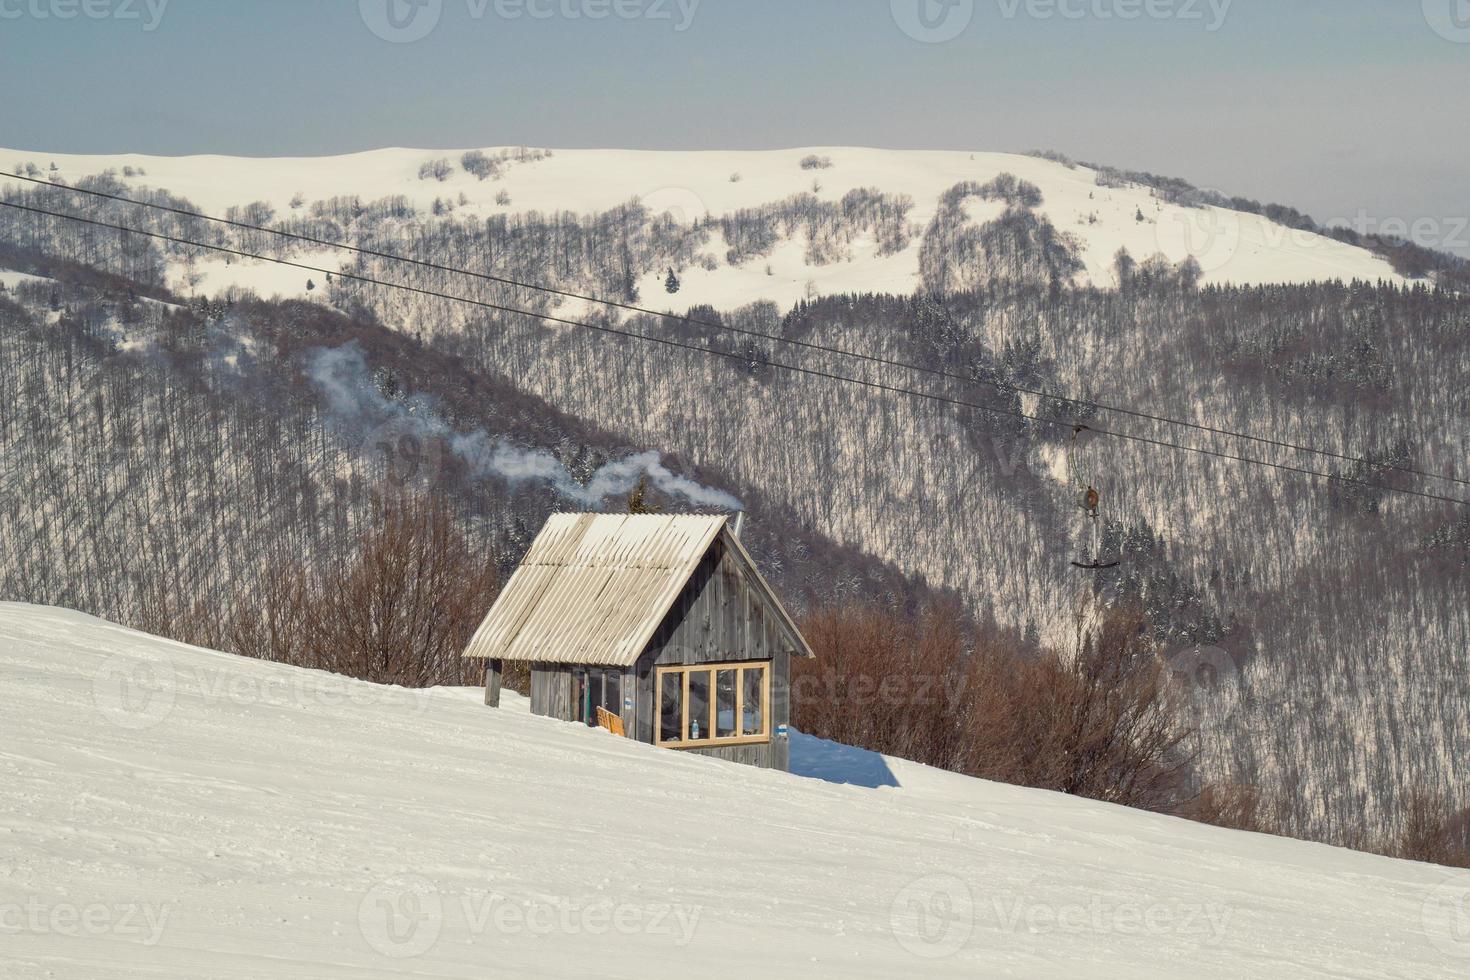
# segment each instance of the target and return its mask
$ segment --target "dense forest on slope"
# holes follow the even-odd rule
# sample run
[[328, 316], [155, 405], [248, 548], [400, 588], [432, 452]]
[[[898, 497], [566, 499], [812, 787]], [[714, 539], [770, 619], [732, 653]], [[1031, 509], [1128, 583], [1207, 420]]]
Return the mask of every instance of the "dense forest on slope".
[[[101, 466], [150, 418], [180, 416], [162, 428], [201, 435], [162, 443], [194, 460], [148, 478], [147, 507], [177, 507], [214, 492], [218, 511], [252, 495], [258, 426], [243, 423], [252, 391], [296, 413], [286, 435], [265, 442], [288, 487], [313, 487], [325, 510], [241, 531], [214, 568], [214, 542], [189, 544], [203, 520], [169, 512], [182, 540], [150, 560], [210, 589], [225, 589], [258, 554], [351, 550], [373, 472], [352, 444], [426, 395], [447, 431], [446, 470], [471, 488], [459, 498], [467, 534], [507, 566], [558, 495], [543, 482], [517, 482], [499, 445], [546, 450], [579, 482], [633, 453], [655, 448], [700, 482], [735, 494], [756, 513], [759, 551], [784, 588], [798, 595], [907, 597], [931, 588], [959, 595], [973, 616], [1055, 649], [1070, 649], [1095, 604], [1142, 604], [1163, 657], [1193, 696], [1189, 719], [1201, 781], [1250, 784], [1287, 804], [1285, 830], [1336, 841], [1396, 820], [1407, 794], [1426, 787], [1465, 801], [1463, 760], [1470, 757], [1470, 523], [1465, 507], [1098, 436], [1070, 445], [1078, 423], [1406, 488], [1464, 497], [1465, 486], [1403, 475], [1398, 465], [1470, 480], [1470, 300], [1443, 285], [1327, 282], [1280, 286], [1200, 286], [1198, 264], [1119, 254], [1115, 290], [1075, 286], [1076, 242], [1039, 212], [1040, 191], [1016, 180], [952, 187], [927, 227], [904, 227], [909, 202], [878, 190], [835, 206], [804, 195], [714, 220], [654, 215], [637, 202], [601, 214], [513, 214], [482, 221], [418, 213], [404, 201], [341, 199], [304, 204], [287, 216], [248, 206], [239, 216], [445, 265], [634, 300], [640, 275], [700, 263], [712, 250], [752, 263], [783, 237], [803, 242], [810, 263], [828, 260], [861, 235], [917, 243], [924, 291], [912, 296], [858, 294], [653, 318], [600, 311], [511, 285], [359, 255], [348, 272], [641, 332], [733, 356], [674, 349], [339, 278], [315, 284], [337, 315], [308, 304], [259, 304], [231, 293], [212, 297], [214, 325], [181, 328], [199, 316], [148, 303], [51, 296], [55, 285], [27, 284], [7, 373], [44, 397], [21, 397], [39, 432], [97, 422], [62, 442], [100, 481], [86, 495], [32, 449], [17, 494], [48, 488], [55, 508], [114, 522], [120, 546], [148, 532], [148, 510], [120, 511], [105, 488], [136, 483]], [[0, 239], [29, 252], [0, 264], [50, 275], [43, 263], [84, 263], [158, 289], [205, 251], [8, 211], [0, 212]], [[72, 197], [66, 209], [197, 241], [304, 259], [314, 251], [264, 234]], [[348, 414], [378, 413], [345, 427], [307, 355], [358, 339], [381, 398], [353, 399]], [[137, 599], [115, 583], [88, 585], [104, 558], [12, 579], [17, 596], [50, 602], [78, 587], [114, 591], [77, 600], [107, 614]], [[1085, 399], [1328, 450], [1349, 459], [1313, 456], [1088, 409]], [[21, 541], [44, 532], [64, 556], [89, 548], [77, 519], [40, 519], [14, 495], [6, 511]], [[931, 392], [976, 406], [960, 407], [788, 372], [785, 364]], [[81, 380], [31, 352], [102, 334]], [[140, 333], [155, 333], [164, 352], [193, 330], [189, 356], [113, 358]], [[949, 378], [793, 347], [792, 339], [942, 370]], [[1097, 538], [1077, 499], [1088, 483], [1102, 491]], [[57, 208], [59, 198], [45, 188], [7, 191], [8, 199]], [[221, 439], [246, 470], [207, 475]], [[1116, 555], [1117, 570], [1079, 573], [1073, 559]], [[119, 387], [97, 410], [92, 388]], [[123, 472], [149, 470], [129, 453]], [[775, 337], [734, 336], [722, 324]]]
[[[1470, 617], [1464, 508], [1110, 440], [1096, 440], [1079, 453], [1081, 476], [1104, 493], [1104, 552], [1122, 556], [1122, 568], [1092, 579], [1069, 565], [1092, 548], [1066, 460], [1069, 429], [885, 395], [761, 366], [745, 371], [679, 351], [651, 357], [631, 344], [501, 322], [460, 342], [465, 355], [518, 366], [531, 389], [587, 415], [635, 420], [644, 435], [697, 460], [713, 460], [794, 507], [811, 523], [964, 595], [1001, 621], [1064, 645], [1075, 631], [1074, 613], [1093, 588], [1145, 601], [1172, 656], [1186, 671], [1204, 659], [1226, 676], [1198, 698], [1206, 769], [1224, 778], [1249, 774], [1270, 789], [1304, 788], [1300, 827], [1354, 827], [1399, 787], [1427, 779], [1453, 790], [1454, 760], [1464, 757]], [[1113, 402], [1465, 477], [1465, 303], [1445, 294], [1329, 285], [1278, 291], [1181, 292], [949, 298], [945, 304], [881, 297], [820, 302], [785, 319], [788, 335], [949, 367], [950, 371]], [[1422, 485], [1374, 463], [1355, 465], [1251, 447], [1250, 454], [1402, 486]], [[1062, 399], [1050, 405], [976, 385], [939, 386], [976, 402], [1072, 420]], [[688, 390], [719, 391], [691, 414], [676, 409]], [[1136, 423], [1120, 427], [1156, 437], [1180, 438]], [[1197, 436], [1189, 440], [1240, 452], [1240, 447]]]
[[[303, 302], [182, 302], [165, 291], [62, 261], [0, 248], [0, 265], [29, 276], [0, 297], [0, 445], [5, 448], [0, 473], [0, 593], [8, 598], [62, 605], [161, 630], [195, 618], [224, 631], [232, 608], [266, 589], [272, 576], [297, 562], [328, 569], [350, 560], [385, 494], [420, 490], [451, 502], [455, 524], [480, 560], [507, 575], [552, 510], [620, 504], [641, 478], [650, 506], [673, 507], [727, 494], [701, 480], [730, 485], [717, 473], [701, 473], [553, 408], [495, 375], [482, 374], [398, 332]], [[760, 514], [746, 534], [782, 589], [798, 603], [862, 591], [901, 608], [931, 595], [881, 563], [801, 529], [755, 492], [742, 495]], [[568, 497], [545, 473], [556, 465], [573, 488], [602, 487], [603, 497]], [[486, 433], [495, 433], [493, 452], [483, 452]], [[195, 639], [225, 645], [214, 633]]]

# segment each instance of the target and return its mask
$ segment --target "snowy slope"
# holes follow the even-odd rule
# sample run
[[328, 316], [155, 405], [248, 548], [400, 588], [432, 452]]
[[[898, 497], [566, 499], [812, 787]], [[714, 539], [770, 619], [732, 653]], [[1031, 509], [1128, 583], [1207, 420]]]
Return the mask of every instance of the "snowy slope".
[[[404, 194], [421, 214], [428, 214], [436, 198], [469, 201], [454, 212], [459, 219], [522, 211], [595, 213], [638, 198], [656, 213], [671, 213], [682, 223], [780, 201], [820, 185], [817, 196], [830, 202], [859, 187], [912, 197], [912, 219], [921, 230], [934, 215], [941, 194], [961, 181], [988, 181], [1002, 173], [1011, 173], [1042, 188], [1044, 211], [1058, 229], [1079, 236], [1086, 270], [1082, 280], [1111, 287], [1113, 256], [1123, 246], [1139, 261], [1160, 252], [1176, 263], [1193, 254], [1205, 269], [1204, 281], [1251, 284], [1360, 279], [1402, 281], [1385, 260], [1362, 249], [1272, 223], [1263, 217], [1215, 208], [1191, 209], [1160, 203], [1147, 187], [1098, 187], [1095, 172], [1024, 155], [960, 151], [905, 151], [858, 148], [815, 148], [771, 151], [701, 151], [559, 150], [546, 159], [508, 164], [500, 178], [482, 181], [458, 167], [462, 151], [387, 149], [336, 157], [260, 159], [213, 156], [153, 157], [128, 154], [82, 156], [0, 149], [0, 170], [29, 163], [68, 182], [110, 169], [143, 168], [144, 175], [126, 179], [131, 186], [165, 188], [213, 214], [260, 200], [285, 215], [295, 194], [308, 203], [354, 193], [368, 200]], [[787, 306], [806, 296], [861, 291], [911, 293], [917, 286], [919, 236], [900, 253], [881, 257], [874, 242], [856, 243], [849, 261], [810, 267], [798, 242], [786, 241], [770, 258], [738, 267], [726, 266], [717, 232], [708, 253], [721, 261], [716, 270], [684, 269], [679, 305], [707, 303], [726, 310], [765, 298]], [[303, 272], [223, 259], [202, 264], [199, 291], [237, 283], [268, 295], [304, 293]], [[420, 165], [443, 157], [455, 170], [445, 181], [419, 179]], [[649, 274], [638, 283], [645, 296], [661, 295], [662, 274]], [[810, 154], [831, 158], [831, 169], [803, 170], [799, 162]], [[503, 192], [511, 204], [496, 203]]]
[[34, 283], [47, 281], [43, 277], [7, 270], [0, 267], [0, 285], [8, 289], [13, 289], [24, 283]]
[[1437, 869], [1272, 838], [1234, 833], [1073, 799], [977, 781], [799, 738], [796, 766], [858, 779], [850, 786], [687, 757], [528, 715], [523, 702], [492, 712], [470, 691], [405, 692], [189, 648], [64, 611], [0, 604], [0, 974], [7, 978], [161, 978], [614, 977], [1241, 977], [1424, 978], [1464, 976], [1470, 931], [1450, 917], [1468, 884]]

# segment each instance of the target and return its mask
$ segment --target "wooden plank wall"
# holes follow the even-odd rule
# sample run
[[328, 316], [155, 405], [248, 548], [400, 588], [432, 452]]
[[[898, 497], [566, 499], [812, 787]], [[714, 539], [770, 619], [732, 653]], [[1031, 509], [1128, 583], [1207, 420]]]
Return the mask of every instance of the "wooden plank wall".
[[[573, 666], [567, 665], [538, 663], [531, 666], [531, 710], [533, 714], [572, 722], [576, 708], [572, 702], [573, 680], [572, 676]], [[637, 687], [637, 668], [629, 668], [623, 673], [621, 687], [625, 703], [618, 705], [618, 711], [628, 732], [634, 733], [642, 696]], [[626, 697], [631, 694], [635, 700], [633, 706], [626, 706]]]
[[785, 769], [789, 768], [789, 740], [774, 737], [778, 726], [789, 724], [790, 650], [796, 646], [778, 616], [748, 582], [739, 559], [718, 540], [701, 562], [637, 665], [637, 706], [631, 730], [639, 741], [652, 743], [659, 706], [654, 684], [655, 666], [764, 660], [772, 660], [771, 743], [686, 750], [759, 767]]
[[[639, 706], [644, 700], [638, 682], [637, 666], [628, 668], [622, 675], [621, 682], [621, 689], [623, 697], [623, 704], [619, 705], [618, 709], [629, 738], [637, 738], [636, 727], [639, 710]], [[632, 704], [628, 706], [627, 699], [631, 696], [633, 700]]]
[[571, 668], [565, 665], [538, 663], [531, 666], [531, 710], [533, 714], [568, 721], [572, 721], [571, 682]]

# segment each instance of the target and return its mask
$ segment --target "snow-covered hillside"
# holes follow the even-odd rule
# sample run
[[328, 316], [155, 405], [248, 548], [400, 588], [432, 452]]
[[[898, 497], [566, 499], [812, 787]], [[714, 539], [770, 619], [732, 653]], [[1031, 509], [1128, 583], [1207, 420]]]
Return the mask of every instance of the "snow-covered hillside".
[[857, 778], [857, 786], [750, 769], [658, 750], [512, 710], [487, 710], [472, 690], [402, 691], [185, 647], [64, 611], [0, 604], [0, 973], [9, 978], [198, 978], [577, 977], [1221, 977], [1444, 978], [1464, 976], [1470, 949], [1464, 916], [1470, 881], [1438, 869], [1280, 839], [1234, 833], [1079, 800], [981, 782], [798, 738], [794, 764], [811, 775]]
[[[114, 169], [129, 187], [166, 189], [214, 215], [261, 201], [282, 217], [315, 203], [354, 194], [366, 202], [401, 195], [426, 219], [440, 201], [461, 221], [523, 212], [595, 214], [638, 198], [654, 215], [668, 213], [681, 225], [773, 204], [803, 193], [829, 203], [864, 188], [912, 199], [908, 222], [921, 231], [934, 216], [943, 193], [965, 181], [985, 183], [1006, 172], [1039, 187], [1044, 199], [1037, 211], [1078, 240], [1084, 268], [1077, 281], [1113, 286], [1113, 258], [1121, 247], [1140, 261], [1160, 252], [1175, 264], [1193, 254], [1204, 270], [1203, 282], [1254, 284], [1343, 279], [1403, 281], [1385, 260], [1369, 251], [1271, 222], [1262, 216], [1213, 207], [1188, 208], [1162, 202], [1148, 186], [1101, 186], [1094, 171], [1024, 155], [960, 151], [907, 151], [843, 148], [732, 152], [561, 150], [517, 160], [509, 148], [484, 150], [497, 172], [483, 181], [462, 168], [462, 151], [387, 149], [336, 157], [264, 159], [200, 156], [170, 158], [122, 154], [83, 156], [0, 149], [0, 169], [34, 169], [70, 183]], [[803, 298], [850, 292], [912, 293], [919, 285], [919, 234], [898, 251], [885, 250], [872, 234], [855, 239], [839, 261], [812, 264], [802, 240], [788, 236], [758, 260], [731, 265], [718, 229], [701, 253], [702, 262], [682, 269], [678, 308], [703, 303], [730, 310], [764, 298], [787, 307]], [[306, 275], [297, 269], [213, 256], [190, 268], [184, 291], [217, 292], [228, 284], [248, 287], [264, 295], [304, 295]], [[637, 287], [643, 296], [664, 301], [664, 270], [639, 272]], [[296, 260], [337, 268], [348, 256], [325, 252]], [[422, 167], [440, 159], [449, 165], [443, 179], [420, 175]], [[996, 217], [984, 206], [970, 209], [976, 222]], [[177, 286], [187, 273], [174, 269]]]

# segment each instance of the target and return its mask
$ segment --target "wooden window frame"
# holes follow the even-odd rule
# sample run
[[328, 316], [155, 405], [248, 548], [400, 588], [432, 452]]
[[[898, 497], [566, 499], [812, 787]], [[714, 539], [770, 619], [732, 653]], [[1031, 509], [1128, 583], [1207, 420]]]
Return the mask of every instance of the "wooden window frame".
[[[740, 662], [657, 666], [655, 670], [654, 703], [656, 707], [654, 719], [654, 744], [658, 747], [676, 749], [697, 749], [770, 743], [772, 736], [771, 701], [774, 661], [741, 661]], [[762, 733], [755, 735], [741, 735], [723, 738], [712, 737], [698, 740], [686, 739], [689, 728], [689, 674], [698, 672], [709, 673], [709, 716], [702, 721], [710, 724], [711, 734], [719, 729], [714, 725], [718, 711], [717, 674], [722, 671], [736, 670], [736, 699], [735, 712], [737, 731], [743, 731], [745, 700], [744, 670], [761, 667], [764, 671], [761, 697], [762, 703]], [[682, 674], [680, 740], [662, 740], [662, 704], [663, 678], [670, 674]]]

